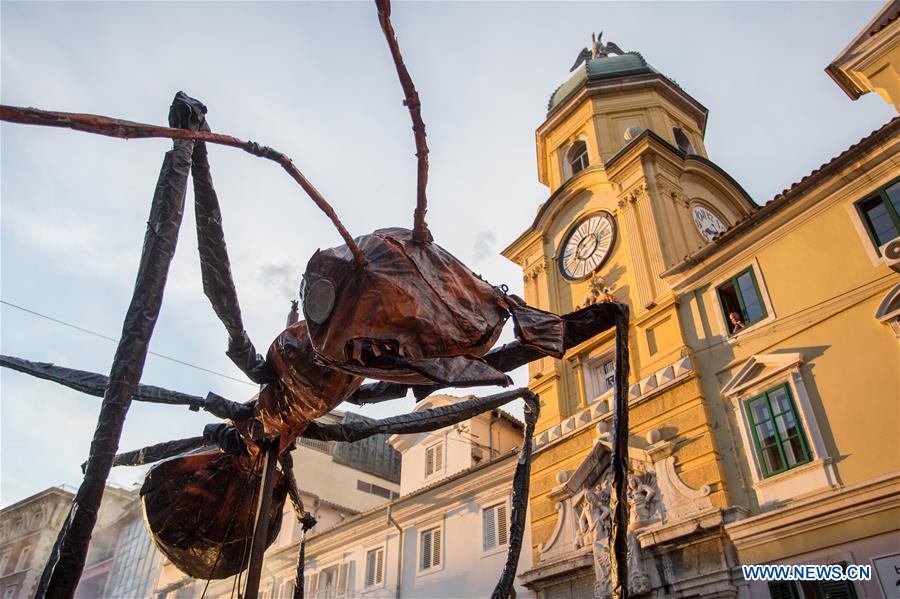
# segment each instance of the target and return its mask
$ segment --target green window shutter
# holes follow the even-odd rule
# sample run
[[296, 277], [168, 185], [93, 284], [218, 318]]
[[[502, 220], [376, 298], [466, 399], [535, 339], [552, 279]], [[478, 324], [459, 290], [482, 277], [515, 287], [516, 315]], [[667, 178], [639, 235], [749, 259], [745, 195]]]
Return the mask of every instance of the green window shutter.
[[879, 247], [900, 233], [900, 178], [895, 180], [878, 190], [873, 194], [859, 201], [855, 205], [858, 214], [863, 223], [876, 251], [880, 254]]
[[744, 408], [751, 430], [757, 458], [765, 478], [778, 474], [811, 461], [812, 457], [795, 403], [787, 384], [782, 384], [745, 401]]
[[824, 599], [857, 599], [857, 595], [855, 589], [850, 581], [821, 581], [817, 583]]
[[769, 581], [768, 583], [769, 593], [772, 599], [801, 599], [799, 592], [795, 584], [790, 581]]

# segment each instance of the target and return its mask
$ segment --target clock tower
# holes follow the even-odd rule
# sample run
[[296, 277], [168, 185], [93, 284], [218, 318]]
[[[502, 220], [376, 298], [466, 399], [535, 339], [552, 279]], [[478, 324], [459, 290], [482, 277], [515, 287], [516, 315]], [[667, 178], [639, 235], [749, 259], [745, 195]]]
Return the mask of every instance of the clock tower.
[[[654, 68], [638, 52], [620, 52], [615, 44], [595, 44], [593, 51], [583, 51], [570, 78], [551, 94], [546, 120], [536, 130], [538, 177], [550, 190], [529, 228], [502, 252], [523, 269], [525, 299], [529, 304], [562, 315], [592, 302], [618, 300], [630, 306], [628, 391], [630, 442], [638, 452], [658, 447], [645, 464], [678, 463], [679, 486], [703, 490], [699, 501], [710, 509], [729, 506], [720, 447], [713, 426], [715, 410], [705, 399], [695, 349], [703, 316], [672, 289], [666, 272], [747, 218], [757, 207], [740, 186], [708, 157], [704, 143], [707, 109], [677, 84]], [[541, 598], [560, 594], [551, 574], [569, 559], [554, 553], [567, 526], [563, 499], [577, 477], [595, 468], [588, 465], [597, 442], [607, 442], [612, 417], [615, 364], [614, 331], [610, 330], [571, 348], [562, 359], [542, 358], [529, 364], [529, 388], [539, 395], [542, 408], [536, 431], [531, 481], [532, 538], [535, 568], [522, 576]], [[595, 577], [572, 572], [570, 584], [594, 584]], [[604, 579], [600, 566], [596, 580]]]
[[[549, 189], [549, 198], [541, 205], [531, 226], [502, 253], [523, 268], [527, 303], [560, 314], [609, 296], [629, 304], [632, 316], [632, 372], [637, 376], [680, 355], [685, 344], [664, 272], [750, 214], [756, 206], [736, 182], [708, 158], [704, 142], [708, 110], [672, 80], [655, 69], [638, 52], [621, 52], [613, 43], [580, 54], [572, 76], [550, 96], [546, 121], [536, 130], [538, 177]], [[530, 364], [531, 388], [541, 395], [544, 405], [538, 431], [549, 429], [586, 407], [607, 390], [604, 359], [611, 350], [611, 337], [593, 340], [601, 349], [576, 348], [563, 361], [546, 358]]]

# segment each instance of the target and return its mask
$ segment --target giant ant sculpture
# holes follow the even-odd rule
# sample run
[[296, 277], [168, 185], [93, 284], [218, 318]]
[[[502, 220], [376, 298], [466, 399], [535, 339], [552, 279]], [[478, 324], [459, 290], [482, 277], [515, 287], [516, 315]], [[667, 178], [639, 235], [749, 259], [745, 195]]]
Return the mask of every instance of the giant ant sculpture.
[[[625, 555], [627, 427], [627, 306], [603, 302], [560, 317], [531, 307], [502, 287], [490, 285], [433, 242], [425, 221], [428, 151], [418, 95], [402, 59], [391, 23], [389, 0], [376, 0], [379, 19], [393, 58], [413, 123], [418, 159], [417, 201], [412, 231], [393, 227], [353, 239], [325, 200], [283, 153], [209, 130], [205, 105], [179, 91], [170, 109], [168, 128], [96, 116], [0, 106], [0, 120], [73, 129], [115, 137], [162, 137], [174, 139], [174, 149], [166, 154], [154, 197], [136, 284], [109, 377], [11, 357], [0, 357], [0, 365], [104, 398], [83, 480], [42, 577], [37, 597], [71, 597], [77, 587], [106, 478], [112, 465], [136, 465], [165, 460], [150, 469], [141, 491], [147, 522], [158, 548], [181, 570], [197, 578], [224, 578], [248, 569], [245, 598], [256, 598], [263, 551], [277, 535], [283, 503], [289, 495], [305, 531], [315, 523], [301, 504], [289, 452], [297, 437], [354, 442], [376, 434], [419, 433], [446, 427], [519, 398], [525, 400], [525, 437], [515, 472], [507, 562], [491, 597], [506, 599], [511, 593], [525, 526], [532, 437], [541, 404], [529, 389], [517, 389], [452, 405], [371, 422], [323, 424], [315, 420], [344, 401], [363, 404], [404, 397], [410, 390], [420, 399], [440, 388], [512, 384], [505, 373], [542, 356], [561, 358], [566, 350], [606, 329], [616, 326], [616, 409], [614, 426], [611, 552], [614, 597], [627, 596]], [[259, 355], [244, 328], [224, 238], [222, 218], [207, 159], [206, 142], [232, 146], [279, 163], [333, 221], [345, 244], [313, 254], [301, 284], [302, 321], [295, 302], [285, 330], [274, 340], [265, 357]], [[198, 238], [204, 291], [229, 335], [227, 355], [261, 389], [256, 400], [239, 404], [211, 393], [204, 398], [139, 384], [149, 341], [160, 308], [167, 272], [176, 244], [189, 172], [193, 177]], [[132, 400], [184, 405], [205, 410], [227, 421], [205, 427], [203, 436], [167, 442], [115, 456], [125, 415]], [[517, 340], [492, 350], [504, 324], [512, 316]], [[303, 545], [301, 541], [295, 597], [303, 597]]]

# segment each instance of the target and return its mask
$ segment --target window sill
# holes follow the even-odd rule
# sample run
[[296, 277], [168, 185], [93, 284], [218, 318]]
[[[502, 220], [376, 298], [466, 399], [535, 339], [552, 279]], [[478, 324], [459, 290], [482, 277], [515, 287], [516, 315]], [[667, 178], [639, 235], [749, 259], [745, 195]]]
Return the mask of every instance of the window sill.
[[427, 475], [426, 475], [423, 480], [426, 484], [429, 484], [445, 476], [446, 476], [446, 469], [443, 469]]
[[428, 576], [435, 573], [443, 571], [444, 567], [442, 563], [441, 565], [437, 566], [424, 570], [418, 570], [416, 576], [417, 578], [424, 577]]
[[775, 317], [770, 315], [760, 320], [754, 322], [737, 332], [729, 334], [727, 337], [727, 341], [728, 345], [737, 345], [741, 339], [748, 333], [758, 331], [761, 326], [774, 321]]
[[805, 495], [820, 491], [824, 488], [832, 488], [837, 486], [832, 464], [830, 458], [819, 458], [807, 463], [758, 481], [754, 482], [752, 486], [757, 493], [758, 499], [761, 507], [768, 503], [777, 503], [796, 499]]
[[485, 558], [493, 556], [499, 554], [508, 552], [508, 544], [505, 544], [482, 551], [480, 558]]

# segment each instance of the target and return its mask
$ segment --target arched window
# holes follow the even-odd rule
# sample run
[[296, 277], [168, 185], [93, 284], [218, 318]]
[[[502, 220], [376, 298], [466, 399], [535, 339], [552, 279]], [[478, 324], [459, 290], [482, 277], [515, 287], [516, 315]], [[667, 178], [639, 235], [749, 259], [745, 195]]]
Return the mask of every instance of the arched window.
[[674, 137], [679, 150], [686, 154], [695, 154], [694, 148], [689, 138], [681, 128], [676, 126], [673, 130]]
[[568, 153], [568, 161], [571, 168], [571, 174], [573, 176], [588, 166], [589, 162], [586, 143], [582, 140], [577, 140], [572, 146]]

